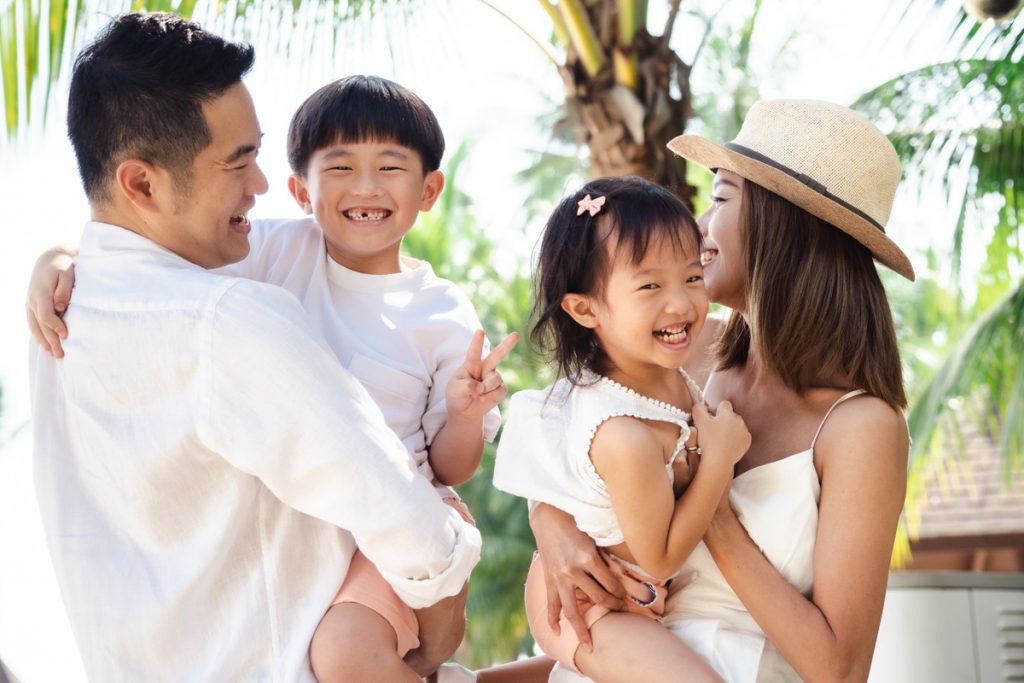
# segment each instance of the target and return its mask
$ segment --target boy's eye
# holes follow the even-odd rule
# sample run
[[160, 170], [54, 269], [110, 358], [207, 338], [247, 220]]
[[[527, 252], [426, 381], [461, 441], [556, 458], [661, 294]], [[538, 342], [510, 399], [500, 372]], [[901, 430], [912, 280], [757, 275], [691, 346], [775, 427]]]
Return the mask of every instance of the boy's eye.
[[686, 282], [689, 284], [695, 283], [703, 280], [703, 275], [692, 275], [687, 278]]
[[248, 166], [248, 164], [244, 164], [234, 167], [232, 167], [231, 170], [236, 171], [240, 171], [246, 169]]
[[400, 167], [394, 166], [386, 166], [381, 168], [381, 171], [398, 171], [405, 170]]
[[648, 283], [643, 285], [638, 289], [643, 290], [655, 290], [659, 288], [659, 287], [660, 286], [655, 283]]

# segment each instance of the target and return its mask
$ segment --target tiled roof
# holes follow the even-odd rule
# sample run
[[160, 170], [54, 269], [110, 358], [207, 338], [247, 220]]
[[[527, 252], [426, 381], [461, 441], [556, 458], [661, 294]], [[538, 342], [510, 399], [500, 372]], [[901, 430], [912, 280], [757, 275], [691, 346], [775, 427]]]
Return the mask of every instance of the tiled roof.
[[1005, 479], [998, 444], [991, 438], [970, 427], [964, 427], [962, 450], [934, 466], [925, 476], [926, 498], [919, 510], [919, 524], [914, 534], [916, 521], [913, 515], [907, 514], [913, 538], [929, 539], [951, 537], [1017, 534], [1024, 534], [1024, 470], [1015, 470], [1008, 483]]

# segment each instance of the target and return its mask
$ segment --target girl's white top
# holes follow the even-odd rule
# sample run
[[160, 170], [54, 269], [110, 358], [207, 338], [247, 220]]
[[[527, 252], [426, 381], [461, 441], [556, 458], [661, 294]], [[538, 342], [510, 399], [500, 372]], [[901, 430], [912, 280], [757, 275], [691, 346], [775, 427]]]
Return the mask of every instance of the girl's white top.
[[[574, 386], [563, 378], [547, 389], [520, 391], [512, 397], [507, 413], [508, 418], [498, 446], [494, 474], [494, 485], [501, 490], [538, 502], [548, 503], [572, 515], [579, 529], [589, 535], [598, 546], [607, 547], [622, 543], [624, 539], [605, 484], [590, 459], [590, 445], [600, 425], [610, 418], [624, 416], [679, 425], [680, 432], [673, 455], [666, 464], [666, 474], [671, 482], [673, 475], [673, 464], [683, 449], [690, 432], [688, 413], [672, 405], [640, 394], [608, 378], [590, 373], [585, 376], [582, 385]], [[681, 369], [694, 401], [703, 401], [700, 389]], [[553, 451], [549, 444], [564, 443], [564, 447]]]

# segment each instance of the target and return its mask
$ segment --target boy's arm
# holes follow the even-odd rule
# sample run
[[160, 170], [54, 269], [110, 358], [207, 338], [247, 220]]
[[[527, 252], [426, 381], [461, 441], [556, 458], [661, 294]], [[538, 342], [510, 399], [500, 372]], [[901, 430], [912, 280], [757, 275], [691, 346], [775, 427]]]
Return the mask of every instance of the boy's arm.
[[37, 260], [31, 274], [26, 300], [26, 312], [27, 322], [32, 335], [42, 348], [56, 358], [63, 358], [64, 354], [61, 341], [67, 338], [68, 330], [62, 318], [69, 304], [74, 281], [74, 268], [73, 261], [78, 253], [77, 248], [67, 245], [58, 245], [43, 252]]
[[[75, 279], [74, 260], [78, 254], [77, 246], [57, 245], [43, 252], [37, 260], [31, 273], [26, 300], [26, 317], [30, 332], [43, 349], [56, 358], [65, 357], [61, 342], [68, 337], [68, 329], [62, 318], [70, 303]], [[215, 270], [220, 274], [270, 282], [270, 272], [260, 272], [261, 255], [271, 242], [268, 238], [276, 228], [288, 222], [280, 220], [254, 220], [249, 238], [250, 249], [248, 255], [238, 263], [226, 265]]]
[[518, 341], [519, 335], [514, 333], [505, 338], [486, 358], [482, 358], [485, 335], [481, 329], [474, 333], [463, 364], [447, 383], [446, 394], [447, 421], [435, 436], [429, 447], [429, 461], [437, 481], [452, 486], [468, 481], [479, 466], [483, 449], [483, 418], [507, 396], [507, 389], [497, 369], [498, 364], [505, 358]]

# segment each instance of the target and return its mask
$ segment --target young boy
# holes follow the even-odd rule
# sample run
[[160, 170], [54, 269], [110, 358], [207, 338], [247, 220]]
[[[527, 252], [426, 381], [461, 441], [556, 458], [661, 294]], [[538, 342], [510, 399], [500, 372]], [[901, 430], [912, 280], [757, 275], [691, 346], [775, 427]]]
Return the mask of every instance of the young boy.
[[[412, 455], [419, 473], [434, 482], [439, 494], [468, 520], [472, 519], [451, 487], [469, 479], [480, 463], [484, 439], [493, 439], [500, 422], [496, 406], [508, 393], [496, 367], [517, 341], [513, 334], [483, 358], [485, 339], [472, 304], [452, 283], [435, 276], [429, 264], [400, 255], [401, 242], [421, 211], [429, 211], [441, 193], [445, 180], [439, 168], [445, 142], [436, 118], [424, 102], [408, 89], [379, 77], [351, 76], [324, 86], [302, 104], [292, 119], [288, 135], [289, 189], [304, 212], [314, 219], [257, 221], [251, 224], [249, 257], [227, 269], [230, 273], [282, 286], [297, 297], [340, 361], [363, 384]], [[320, 682], [334, 680], [421, 681], [402, 657], [419, 645], [417, 615], [399, 599], [376, 569], [357, 551], [343, 586], [315, 632], [309, 651], [313, 670]], [[42, 276], [33, 277], [33, 290], [53, 285], [37, 284]]]

